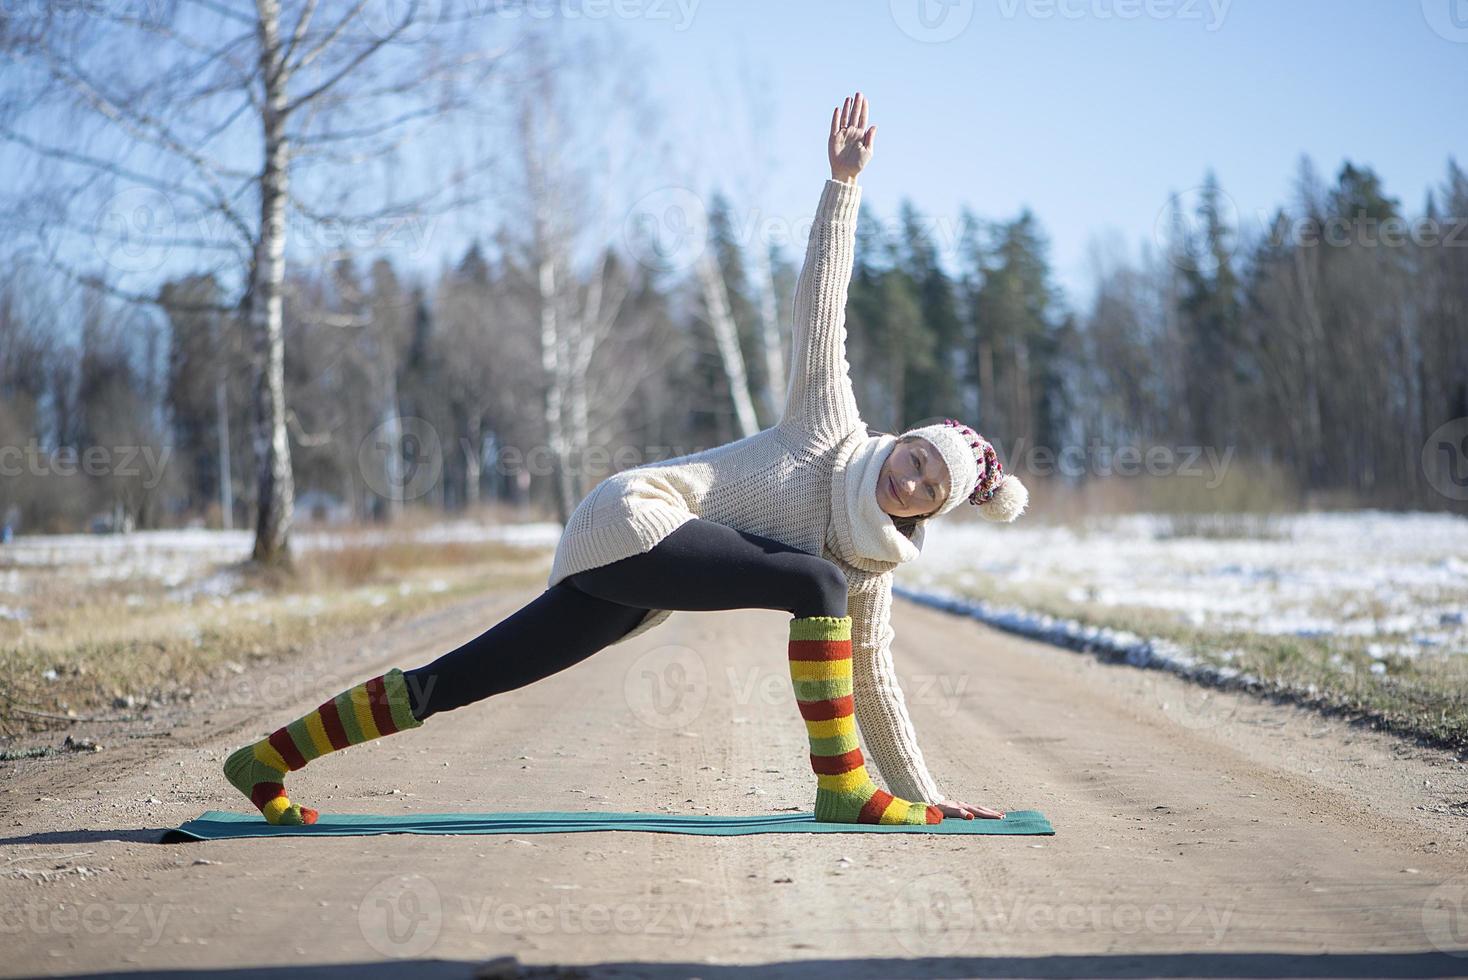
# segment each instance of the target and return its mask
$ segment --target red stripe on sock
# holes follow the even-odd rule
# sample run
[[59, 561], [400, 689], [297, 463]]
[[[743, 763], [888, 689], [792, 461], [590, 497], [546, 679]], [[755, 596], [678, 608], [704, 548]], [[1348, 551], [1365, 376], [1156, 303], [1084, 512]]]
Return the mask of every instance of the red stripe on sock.
[[261, 782], [252, 787], [251, 800], [256, 807], [263, 810], [264, 806], [271, 800], [280, 796], [285, 795], [283, 785], [275, 782]]
[[826, 699], [818, 701], [797, 701], [801, 715], [806, 721], [823, 721], [848, 716], [854, 714], [854, 700], [851, 694], [833, 699]]
[[383, 677], [380, 675], [366, 682], [366, 688], [375, 724], [380, 734], [385, 735], [396, 733], [398, 729], [393, 719]]
[[305, 766], [307, 761], [301, 754], [287, 729], [283, 727], [270, 734], [268, 741], [280, 755], [291, 771], [297, 770]]
[[891, 794], [879, 788], [862, 808], [858, 816], [858, 823], [878, 824], [882, 815], [895, 798]]
[[937, 807], [930, 804], [926, 808], [926, 824], [933, 824], [941, 823], [944, 818], [942, 811]]
[[813, 771], [818, 775], [839, 775], [851, 771], [864, 765], [864, 760], [861, 750], [857, 748], [836, 756], [822, 756], [811, 754], [810, 758]]
[[324, 729], [330, 743], [335, 750], [341, 750], [351, 744], [340, 718], [337, 703], [333, 699], [322, 704], [318, 709]]
[[789, 659], [800, 661], [825, 661], [850, 659], [852, 655], [851, 640], [833, 641], [805, 640], [791, 640], [789, 644]]

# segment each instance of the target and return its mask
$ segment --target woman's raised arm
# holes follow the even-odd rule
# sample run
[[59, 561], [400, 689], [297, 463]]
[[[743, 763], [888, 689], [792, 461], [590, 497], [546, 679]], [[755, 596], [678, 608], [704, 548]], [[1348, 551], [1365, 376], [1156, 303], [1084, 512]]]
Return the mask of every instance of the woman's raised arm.
[[825, 185], [810, 233], [806, 256], [796, 288], [790, 374], [781, 426], [819, 442], [837, 442], [862, 422], [852, 389], [846, 352], [845, 309], [854, 258], [856, 224], [861, 195], [857, 177], [871, 157], [876, 127], [867, 128], [868, 104], [859, 92], [834, 111], [827, 142], [832, 177]]

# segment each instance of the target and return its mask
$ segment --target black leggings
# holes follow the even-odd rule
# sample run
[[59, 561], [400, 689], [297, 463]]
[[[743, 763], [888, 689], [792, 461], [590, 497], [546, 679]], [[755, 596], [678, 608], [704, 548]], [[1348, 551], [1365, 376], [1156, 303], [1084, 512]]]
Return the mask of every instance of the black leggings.
[[526, 685], [570, 667], [624, 637], [652, 610], [708, 611], [750, 608], [785, 610], [797, 617], [847, 615], [847, 583], [841, 570], [830, 561], [773, 540], [698, 518], [680, 526], [647, 552], [569, 576], [478, 637], [422, 667], [405, 672], [413, 713], [420, 720], [438, 712], [453, 709]]

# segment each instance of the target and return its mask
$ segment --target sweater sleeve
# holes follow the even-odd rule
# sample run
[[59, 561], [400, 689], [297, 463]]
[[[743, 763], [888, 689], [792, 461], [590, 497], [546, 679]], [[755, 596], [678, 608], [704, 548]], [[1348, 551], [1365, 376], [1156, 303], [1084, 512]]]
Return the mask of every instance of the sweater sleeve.
[[781, 427], [823, 443], [834, 443], [861, 423], [852, 387], [846, 353], [845, 309], [854, 260], [856, 227], [861, 194], [859, 185], [829, 179], [825, 185], [810, 233], [806, 256], [795, 292], [791, 363]]
[[922, 756], [893, 664], [890, 648], [894, 633], [890, 625], [892, 572], [870, 573], [846, 567], [849, 588], [849, 612], [852, 618], [853, 682], [854, 709], [862, 735], [890, 792], [908, 801], [935, 803], [944, 799]]

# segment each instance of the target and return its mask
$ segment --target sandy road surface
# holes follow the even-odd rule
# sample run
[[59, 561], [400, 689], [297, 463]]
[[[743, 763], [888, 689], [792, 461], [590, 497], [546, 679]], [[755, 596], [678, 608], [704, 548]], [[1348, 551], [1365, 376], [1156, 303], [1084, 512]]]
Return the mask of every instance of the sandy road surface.
[[[179, 971], [217, 976], [471, 976], [474, 963], [511, 954], [540, 975], [693, 976], [1443, 976], [1468, 974], [1468, 769], [1454, 758], [1304, 711], [1196, 689], [1169, 675], [1113, 666], [901, 602], [896, 610], [897, 658], [929, 763], [946, 790], [971, 802], [1045, 811], [1059, 831], [1054, 838], [790, 835], [719, 838], [645, 834], [291, 839], [157, 845], [159, 832], [209, 808], [243, 809], [217, 771], [226, 752], [387, 665], [412, 666], [473, 634], [528, 597], [517, 593], [471, 602], [314, 655], [310, 678], [275, 670], [219, 691], [210, 712], [97, 734], [105, 752], [0, 765], [0, 976]], [[433, 719], [421, 729], [328, 756], [293, 777], [295, 798], [341, 812], [585, 809], [739, 814], [808, 808], [814, 787], [785, 668], [783, 613], [680, 614], [658, 630], [531, 688]], [[248, 702], [269, 704], [264, 718], [251, 719]]]

